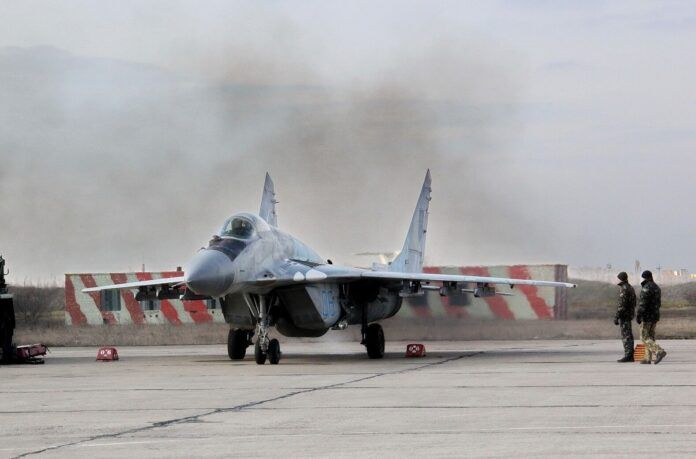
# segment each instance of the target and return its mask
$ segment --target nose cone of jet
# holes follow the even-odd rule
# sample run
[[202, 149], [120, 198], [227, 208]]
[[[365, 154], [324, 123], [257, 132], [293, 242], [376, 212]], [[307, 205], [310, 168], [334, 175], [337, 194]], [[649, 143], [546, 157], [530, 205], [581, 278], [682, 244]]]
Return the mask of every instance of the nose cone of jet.
[[220, 252], [215, 250], [202, 250], [195, 255], [186, 270], [185, 276], [187, 285], [190, 290], [199, 295], [206, 295], [215, 298], [219, 297], [225, 294], [232, 284], [234, 279], [234, 273], [232, 261], [227, 256]]

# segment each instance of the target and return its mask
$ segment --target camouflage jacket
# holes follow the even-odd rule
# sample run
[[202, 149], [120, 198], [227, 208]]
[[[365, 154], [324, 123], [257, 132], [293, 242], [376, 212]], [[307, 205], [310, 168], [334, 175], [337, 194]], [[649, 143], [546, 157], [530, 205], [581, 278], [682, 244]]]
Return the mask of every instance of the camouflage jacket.
[[630, 321], [635, 317], [636, 297], [635, 291], [631, 285], [627, 282], [621, 282], [619, 285], [620, 291], [615, 319], [622, 321]]
[[644, 322], [656, 322], [660, 320], [661, 291], [660, 287], [652, 280], [646, 280], [641, 283], [642, 287], [640, 294], [640, 300], [637, 315], [637, 320]]

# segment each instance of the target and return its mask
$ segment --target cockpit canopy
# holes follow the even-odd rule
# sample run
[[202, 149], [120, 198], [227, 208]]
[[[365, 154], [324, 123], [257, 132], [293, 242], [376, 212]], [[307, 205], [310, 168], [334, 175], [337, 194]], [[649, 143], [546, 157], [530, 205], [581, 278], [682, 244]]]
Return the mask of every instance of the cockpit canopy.
[[254, 214], [246, 213], [240, 213], [229, 218], [223, 225], [218, 235], [223, 238], [228, 237], [243, 240], [247, 240], [255, 238], [259, 232], [263, 232], [271, 229], [264, 220]]
[[255, 230], [252, 223], [248, 219], [241, 217], [236, 217], [227, 220], [221, 231], [220, 236], [223, 237], [231, 237], [239, 239], [251, 239], [255, 233]]

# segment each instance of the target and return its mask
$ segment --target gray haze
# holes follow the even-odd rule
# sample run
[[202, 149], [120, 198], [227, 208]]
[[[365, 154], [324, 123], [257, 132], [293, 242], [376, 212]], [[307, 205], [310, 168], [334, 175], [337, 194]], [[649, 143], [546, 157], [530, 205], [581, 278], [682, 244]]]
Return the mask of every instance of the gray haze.
[[427, 262], [439, 263], [563, 262], [579, 265], [630, 265], [638, 257], [645, 266], [694, 267], [694, 215], [689, 211], [696, 141], [695, 64], [689, 58], [696, 46], [696, 16], [689, 3], [585, 3], [571, 8], [536, 1], [527, 3], [458, 2], [354, 4], [302, 2], [236, 3], [99, 3], [41, 4], [41, 18], [31, 14], [33, 3], [0, 7], [0, 249], [10, 261], [14, 281], [58, 279], [64, 272], [140, 269], [171, 269], [184, 263], [231, 212], [258, 209], [264, 171], [273, 175], [279, 200], [279, 224], [329, 257], [342, 262], [367, 263], [351, 255], [358, 251], [399, 250], [426, 167], [434, 173]]

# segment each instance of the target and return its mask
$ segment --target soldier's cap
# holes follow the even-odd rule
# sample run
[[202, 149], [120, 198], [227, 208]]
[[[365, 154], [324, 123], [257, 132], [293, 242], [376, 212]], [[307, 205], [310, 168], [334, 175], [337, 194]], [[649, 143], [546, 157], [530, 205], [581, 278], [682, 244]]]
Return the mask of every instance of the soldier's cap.
[[647, 280], [648, 279], [652, 279], [653, 276], [652, 275], [651, 271], [647, 270], [645, 270], [641, 275], [642, 278]]
[[627, 273], [622, 271], [617, 276], [618, 279], [624, 282], [628, 280], [628, 276]]

